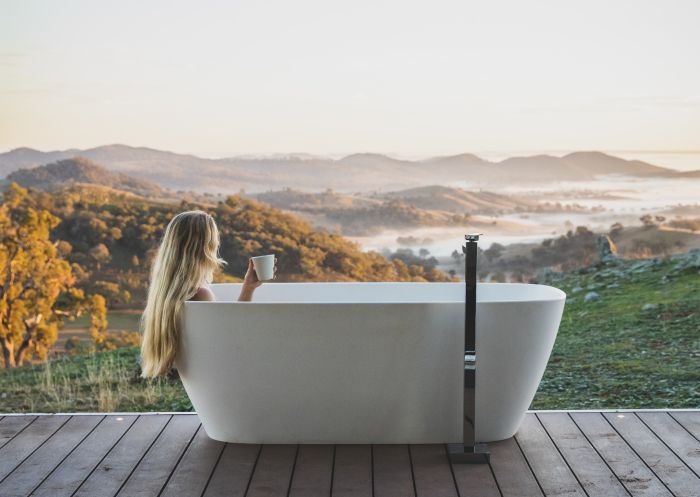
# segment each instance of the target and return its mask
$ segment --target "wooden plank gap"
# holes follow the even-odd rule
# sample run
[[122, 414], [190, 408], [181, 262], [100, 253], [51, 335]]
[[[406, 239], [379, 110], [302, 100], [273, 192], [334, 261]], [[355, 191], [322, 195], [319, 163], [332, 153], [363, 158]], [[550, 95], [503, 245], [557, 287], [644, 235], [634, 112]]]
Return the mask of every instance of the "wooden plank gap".
[[602, 414], [608, 422], [630, 447], [647, 465], [650, 469], [668, 489], [673, 495], [682, 495], [688, 497], [700, 497], [700, 479], [663, 441], [654, 430], [650, 428], [636, 415], [629, 415], [609, 413]]
[[643, 423], [653, 430], [656, 435], [691, 469], [696, 476], [700, 476], [700, 442], [690, 434], [673, 418], [666, 413], [640, 413], [639, 417]]
[[124, 432], [112, 445], [100, 459], [84, 479], [80, 483], [75, 490], [70, 496], [73, 497], [92, 476], [99, 467], [103, 464], [105, 460], [112, 452], [115, 448], [119, 446], [123, 439], [129, 435], [133, 427], [136, 426], [137, 422], [141, 419], [141, 415], [136, 415], [130, 424]]
[[186, 444], [184, 449], [181, 452], [170, 472], [163, 484], [156, 497], [161, 497], [162, 493], [166, 488], [172, 477], [182, 460], [185, 455], [192, 444], [200, 430], [202, 430], [201, 422], [195, 431], [195, 432]]
[[558, 453], [561, 459], [566, 465], [578, 484], [581, 489], [586, 495], [586, 496], [591, 497], [580, 480], [574, 469], [569, 462], [562, 452], [552, 436], [547, 430], [546, 426], [542, 422], [537, 413], [533, 413], [539, 425], [552, 443], [552, 445]]
[[293, 463], [292, 464], [291, 472], [290, 476], [286, 495], [289, 497], [291, 492], [292, 484], [294, 477], [294, 473], [296, 469], [297, 462], [299, 453], [299, 449], [300, 445], [298, 444], [297, 444]]
[[220, 462], [225, 449], [227, 444], [222, 442], [222, 446], [217, 459], [207, 480], [200, 495], [200, 497], [204, 496], [210, 484], [214, 474]]
[[630, 491], [620, 477], [614, 470], [610, 465], [607, 460], [600, 452], [593, 442], [589, 438], [584, 431], [578, 424], [571, 414], [571, 412], [566, 413], [571, 420], [573, 422], [589, 444], [615, 477], [628, 495], [632, 497], [632, 495]]
[[547, 495], [544, 490], [537, 476], [532, 467], [519, 442], [517, 437], [517, 433], [512, 437], [516, 445], [520, 451], [523, 457], [539, 488], [543, 496]]
[[9, 443], [17, 436], [19, 435], [33, 423], [38, 419], [38, 416], [33, 416], [29, 420], [30, 416], [25, 417], [15, 416], [6, 416], [0, 425], [0, 448]]
[[630, 449], [637, 457], [652, 473], [661, 483], [671, 495], [675, 495], [675, 494], [661, 476], [654, 469], [647, 461], [646, 458], [642, 457], [637, 450], [610, 421], [604, 413], [600, 413], [600, 415], [605, 421], [617, 434]]
[[330, 491], [329, 496], [332, 496], [334, 488], [333, 489], [335, 472], [336, 455], [336, 451], [337, 445], [333, 445], [333, 450], [331, 468], [331, 478]]
[[248, 481], [245, 489], [244, 496], [247, 496], [251, 485], [252, 480], [260, 458], [262, 452], [263, 444], [260, 444], [258, 452], [256, 456], [255, 461], [249, 475]]
[[[62, 420], [61, 416], [54, 417], [46, 417], [41, 419], [46, 421], [49, 434], [43, 438], [46, 433], [42, 434], [41, 431], [44, 427], [37, 428], [38, 423], [31, 423], [32, 430], [23, 430], [22, 434], [26, 437], [30, 435], [30, 431], [34, 430], [38, 430], [39, 434], [37, 435], [38, 445], [31, 450], [26, 454], [22, 454], [21, 448], [18, 448], [18, 458], [15, 462], [14, 466], [3, 468], [5, 475], [0, 474], [0, 483], [4, 482], [22, 463], [30, 457], [38, 450], [60, 430], [72, 417], [68, 416], [57, 426], [52, 426], [52, 422], [56, 419]], [[9, 442], [0, 451], [0, 461], [2, 461], [5, 452], [12, 448]], [[12, 440], [12, 444], [21, 440], [21, 438], [16, 436]]]
[[126, 477], [125, 477], [114, 494], [115, 496], [119, 494], [127, 482], [131, 477], [156, 442], [161, 436], [166, 428], [170, 423], [173, 419], [175, 417], [171, 414], [169, 418], [160, 429], [157, 434], [150, 443], [146, 449], [141, 455], [138, 460], [133, 466]]
[[692, 471], [695, 476], [700, 478], [700, 473], [688, 463], [683, 454], [680, 454], [677, 449], [675, 449], [669, 445], [665, 439], [655, 430], [641, 417], [635, 413], [638, 419], [659, 439], [679, 460], [684, 463], [687, 468]]
[[497, 478], [496, 477], [495, 472], [492, 465], [490, 461], [489, 460], [488, 465], [491, 473], [500, 497], [503, 497], [503, 493], [500, 487], [500, 485]]
[[103, 416], [98, 423], [89, 430], [82, 438], [51, 470], [40, 482], [33, 487], [29, 493], [29, 495], [33, 494], [39, 486], [41, 486], [60, 466], [65, 460], [69, 458], [80, 445], [103, 423], [107, 416]]
[[410, 445], [408, 443], [407, 446], [408, 455], [409, 459], [409, 462], [411, 470], [411, 476], [413, 488], [414, 496], [418, 496], [417, 490], [415, 474], [412, 454], [410, 449]]
[[457, 482], [453, 465], [451, 460], [450, 459], [447, 444], [443, 444], [443, 447], [445, 452], [445, 456], [447, 459], [449, 464], [450, 472], [451, 473], [454, 486], [457, 492], [458, 497], [461, 497], [461, 494], [459, 486]]
[[700, 429], [695, 430], [693, 426], [689, 424], [690, 420], [686, 418], [685, 420], [682, 412], [679, 417], [678, 413], [674, 414], [668, 411], [668, 413], [672, 418], [692, 436], [697, 440], [700, 441]]

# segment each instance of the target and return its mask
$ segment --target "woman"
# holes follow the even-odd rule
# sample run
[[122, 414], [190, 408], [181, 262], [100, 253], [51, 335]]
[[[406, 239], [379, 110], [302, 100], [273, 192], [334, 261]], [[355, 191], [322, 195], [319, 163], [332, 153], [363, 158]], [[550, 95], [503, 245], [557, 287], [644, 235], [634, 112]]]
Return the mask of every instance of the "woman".
[[[146, 307], [142, 317], [143, 336], [141, 350], [142, 377], [149, 378], [166, 375], [170, 372], [177, 351], [181, 325], [181, 314], [185, 300], [215, 300], [214, 294], [207, 286], [212, 280], [214, 272], [226, 262], [218, 256], [219, 244], [219, 234], [214, 219], [204, 211], [187, 211], [176, 215], [168, 224], [152, 268]], [[238, 301], [250, 301], [255, 289], [263, 283], [258, 279], [250, 258]]]

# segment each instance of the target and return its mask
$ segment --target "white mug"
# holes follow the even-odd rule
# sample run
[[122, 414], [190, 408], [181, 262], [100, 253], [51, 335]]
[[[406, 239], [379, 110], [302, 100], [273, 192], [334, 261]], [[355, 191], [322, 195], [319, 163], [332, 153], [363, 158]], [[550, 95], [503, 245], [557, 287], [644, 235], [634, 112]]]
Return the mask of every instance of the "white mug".
[[274, 264], [275, 254], [265, 255], [252, 257], [254, 267], [258, 280], [262, 281], [269, 280], [273, 279], [274, 273]]

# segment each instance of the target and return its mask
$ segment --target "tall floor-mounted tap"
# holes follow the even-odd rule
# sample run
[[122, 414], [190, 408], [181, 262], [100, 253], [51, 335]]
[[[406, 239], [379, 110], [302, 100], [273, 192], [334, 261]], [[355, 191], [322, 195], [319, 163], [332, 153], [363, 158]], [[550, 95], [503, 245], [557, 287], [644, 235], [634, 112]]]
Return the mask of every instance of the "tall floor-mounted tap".
[[448, 452], [450, 459], [453, 463], [488, 463], [490, 459], [490, 453], [486, 443], [476, 443], [475, 435], [476, 431], [476, 419], [475, 396], [477, 356], [476, 349], [476, 307], [477, 273], [477, 242], [481, 233], [465, 234], [466, 243], [462, 247], [465, 256], [465, 281], [466, 285], [465, 304], [465, 338], [464, 361], [464, 393], [463, 416], [463, 443], [448, 443]]

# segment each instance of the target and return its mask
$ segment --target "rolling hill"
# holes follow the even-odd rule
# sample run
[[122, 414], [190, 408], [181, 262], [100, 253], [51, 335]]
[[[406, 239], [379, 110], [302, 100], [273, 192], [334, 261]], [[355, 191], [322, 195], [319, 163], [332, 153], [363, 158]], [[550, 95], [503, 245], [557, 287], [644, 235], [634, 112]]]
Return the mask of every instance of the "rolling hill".
[[143, 196], [162, 196], [167, 193], [158, 185], [142, 179], [138, 179], [125, 174], [109, 171], [90, 160], [80, 157], [61, 160], [54, 163], [29, 169], [19, 169], [9, 174], [6, 179], [7, 182], [15, 182], [25, 187], [31, 187], [43, 190], [53, 190], [75, 184], [86, 184], [103, 186], [132, 193]]
[[574, 208], [485, 191], [467, 191], [460, 188], [431, 185], [386, 193], [362, 194], [345, 194], [329, 189], [323, 192], [309, 192], [289, 188], [250, 195], [254, 199], [276, 208], [294, 213], [319, 226], [350, 236], [366, 236], [387, 229], [435, 226], [452, 226], [466, 223], [474, 227], [488, 227], [492, 229], [497, 225], [500, 230], [511, 232], [528, 232], [528, 227], [511, 221], [497, 221], [489, 217], [520, 212], [561, 212], [565, 209], [570, 210]]
[[153, 182], [174, 190], [226, 193], [243, 189], [253, 192], [289, 187], [320, 191], [329, 188], [343, 192], [395, 190], [433, 184], [445, 184], [460, 181], [492, 189], [513, 184], [591, 180], [601, 174], [620, 174], [636, 176], [693, 177], [697, 172], [680, 172], [639, 161], [622, 159], [599, 152], [577, 152], [561, 157], [542, 155], [509, 158], [498, 162], [491, 162], [471, 154], [437, 157], [420, 161], [401, 160], [380, 154], [362, 153], [349, 155], [340, 159], [327, 158], [305, 154], [292, 154], [268, 156], [240, 156], [217, 159], [210, 159], [141, 147], [133, 147], [116, 144], [87, 149], [44, 152], [27, 148], [21, 148], [0, 154], [0, 176], [5, 176], [19, 169], [30, 168], [77, 156], [92, 160], [112, 171], [124, 173]]
[[537, 209], [537, 203], [533, 201], [487, 191], [468, 191], [458, 188], [435, 185], [426, 186], [374, 195], [373, 198], [382, 199], [399, 199], [412, 206], [423, 209], [437, 210], [455, 213], [473, 213], [489, 215], [531, 210]]

